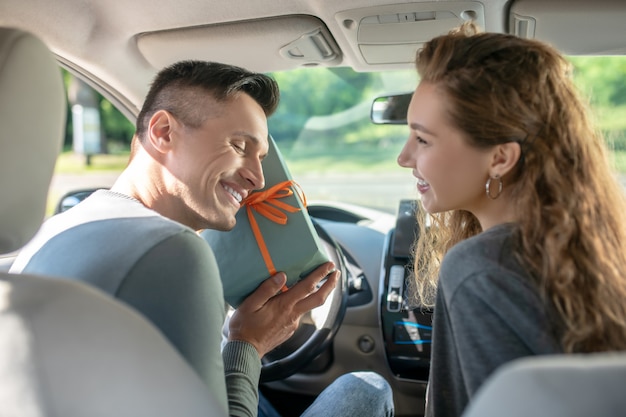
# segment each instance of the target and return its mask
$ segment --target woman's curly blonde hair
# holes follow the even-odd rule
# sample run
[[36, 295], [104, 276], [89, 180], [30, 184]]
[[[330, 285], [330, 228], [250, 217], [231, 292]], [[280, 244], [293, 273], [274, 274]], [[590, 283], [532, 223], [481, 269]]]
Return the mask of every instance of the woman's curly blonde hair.
[[[565, 352], [586, 352], [626, 349], [626, 223], [626, 204], [624, 193], [613, 172], [602, 136], [592, 125], [586, 102], [580, 98], [571, 78], [571, 65], [555, 49], [543, 43], [506, 34], [483, 33], [472, 23], [466, 23], [456, 30], [427, 42], [417, 54], [416, 65], [421, 81], [433, 84], [447, 100], [450, 119], [456, 127], [467, 134], [471, 145], [483, 148], [514, 141], [520, 143], [522, 154], [513, 176], [505, 186], [510, 187], [518, 221], [515, 230], [517, 256], [530, 272], [546, 301], [553, 304], [562, 319], [562, 346]], [[416, 287], [422, 305], [433, 306], [440, 260], [453, 245], [482, 231], [479, 221], [468, 211], [452, 211], [430, 215], [418, 209], [418, 222], [422, 231], [414, 247]]]

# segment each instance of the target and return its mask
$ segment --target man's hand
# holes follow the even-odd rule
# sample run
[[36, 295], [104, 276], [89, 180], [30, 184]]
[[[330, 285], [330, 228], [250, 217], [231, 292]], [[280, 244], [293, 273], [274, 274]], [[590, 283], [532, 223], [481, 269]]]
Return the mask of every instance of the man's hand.
[[[279, 272], [265, 281], [249, 296], [244, 301], [234, 313], [230, 320], [229, 327], [229, 340], [237, 340], [249, 342], [256, 348], [261, 357], [288, 339], [295, 331], [303, 314], [323, 304], [337, 283], [340, 273], [331, 261], [320, 266], [285, 292], [279, 293], [286, 281], [285, 273]], [[327, 277], [326, 281], [318, 288], [319, 283]]]

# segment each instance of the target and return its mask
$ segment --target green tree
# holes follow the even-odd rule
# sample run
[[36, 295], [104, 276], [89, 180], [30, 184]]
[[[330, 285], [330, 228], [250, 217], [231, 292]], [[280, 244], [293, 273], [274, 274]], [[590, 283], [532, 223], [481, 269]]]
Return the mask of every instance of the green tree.
[[607, 141], [609, 148], [614, 151], [618, 170], [624, 170], [623, 163], [624, 159], [621, 155], [626, 149], [626, 56], [589, 56], [585, 57], [569, 57], [574, 67], [574, 79], [576, 84], [582, 92], [588, 96], [599, 125]]
[[594, 105], [607, 106], [617, 106], [626, 104], [626, 57], [619, 56], [589, 57], [577, 57], [569, 57], [574, 67], [574, 78], [577, 85], [585, 94], [587, 94]]
[[357, 73], [348, 68], [340, 68], [330, 69], [324, 67], [316, 69], [305, 69], [271, 74], [279, 84], [281, 90], [289, 93], [281, 95], [281, 102], [276, 112], [269, 120], [270, 131], [276, 141], [280, 143], [281, 149], [288, 149], [292, 143], [298, 136], [304, 125], [310, 117], [334, 114], [350, 108], [361, 101], [371, 93], [371, 88], [376, 79], [371, 73]]
[[[101, 127], [107, 143], [117, 143], [123, 148], [128, 148], [134, 133], [134, 125], [102, 95], [97, 92], [96, 93], [101, 122]], [[67, 112], [66, 131], [64, 143], [65, 148], [71, 148], [73, 140], [73, 129], [71, 111], [71, 103], [67, 102]], [[66, 90], [67, 92], [73, 76], [68, 71], [62, 70]]]
[[129, 146], [135, 130], [134, 124], [132, 123], [106, 99], [99, 94], [99, 106], [101, 117], [101, 122], [108, 142], [116, 142], [125, 146]]

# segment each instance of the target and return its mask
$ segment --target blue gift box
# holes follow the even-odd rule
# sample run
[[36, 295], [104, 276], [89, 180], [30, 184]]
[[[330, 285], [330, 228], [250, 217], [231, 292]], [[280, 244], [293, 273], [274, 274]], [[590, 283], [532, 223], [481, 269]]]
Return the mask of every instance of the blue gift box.
[[262, 162], [266, 184], [264, 189], [250, 194], [236, 216], [236, 226], [230, 231], [205, 230], [200, 233], [213, 249], [219, 268], [226, 302], [236, 308], [252, 292], [275, 271], [285, 272], [287, 276], [287, 287], [290, 287], [317, 267], [330, 259], [317, 234], [306, 209], [304, 194], [294, 182], [273, 139], [269, 137], [269, 153]]

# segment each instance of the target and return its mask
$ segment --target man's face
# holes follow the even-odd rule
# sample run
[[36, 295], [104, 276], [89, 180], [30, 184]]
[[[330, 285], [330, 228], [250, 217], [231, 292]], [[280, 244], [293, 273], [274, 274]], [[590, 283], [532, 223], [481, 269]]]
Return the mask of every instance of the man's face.
[[268, 151], [268, 135], [267, 120], [263, 109], [247, 94], [242, 93], [224, 103], [211, 103], [210, 108], [220, 110], [213, 113], [200, 127], [192, 128], [179, 123], [172, 133], [176, 142], [173, 152], [166, 158], [165, 166], [174, 177], [173, 184], [166, 185], [170, 193], [179, 199], [177, 206], [182, 211], [179, 216], [183, 223], [197, 230], [208, 228], [220, 230], [231, 230], [236, 223], [235, 216], [240, 207], [240, 202], [253, 190], [263, 188], [264, 180], [261, 163]]

